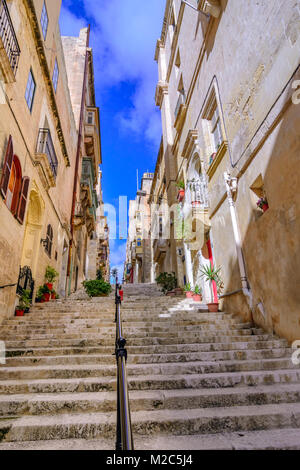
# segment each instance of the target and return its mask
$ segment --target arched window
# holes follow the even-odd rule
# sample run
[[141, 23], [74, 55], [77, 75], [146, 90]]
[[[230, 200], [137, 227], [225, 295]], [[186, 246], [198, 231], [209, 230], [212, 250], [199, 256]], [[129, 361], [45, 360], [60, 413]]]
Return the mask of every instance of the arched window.
[[22, 225], [24, 219], [26, 206], [29, 186], [29, 178], [27, 177], [22, 178], [22, 172], [19, 158], [14, 154], [12, 137], [10, 136], [8, 141], [5, 158], [4, 160], [3, 171], [0, 184], [0, 191], [7, 207]]
[[46, 238], [47, 242], [45, 246], [45, 249], [50, 258], [51, 257], [53, 242], [53, 230], [51, 225], [49, 224], [47, 228], [47, 234]]

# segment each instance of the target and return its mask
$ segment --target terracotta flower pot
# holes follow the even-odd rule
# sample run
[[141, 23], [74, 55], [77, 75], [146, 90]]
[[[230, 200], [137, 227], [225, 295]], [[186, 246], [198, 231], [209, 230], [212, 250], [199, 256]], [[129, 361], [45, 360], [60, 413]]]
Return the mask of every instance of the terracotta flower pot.
[[186, 291], [185, 294], [186, 294], [186, 298], [193, 298], [193, 292], [191, 291]]
[[43, 296], [44, 303], [45, 302], [49, 302], [50, 300], [50, 293], [45, 293]]
[[51, 299], [54, 300], [56, 299], [56, 294], [55, 293], [51, 293]]
[[119, 294], [121, 299], [122, 302], [123, 300], [124, 294], [123, 290], [119, 290]]
[[180, 189], [178, 192], [178, 196], [177, 197], [179, 202], [182, 202], [185, 196], [185, 191], [184, 189]]
[[15, 316], [19, 317], [23, 317], [24, 315], [24, 310], [20, 310], [16, 309], [15, 314]]
[[193, 294], [193, 300], [196, 302], [201, 302], [202, 298], [203, 297], [199, 294]]
[[264, 204], [262, 207], [263, 212], [266, 212], [269, 208], [268, 204]]
[[53, 288], [53, 283], [46, 283], [46, 285], [51, 292]]
[[218, 309], [219, 303], [209, 303], [207, 304], [209, 312], [218, 312]]

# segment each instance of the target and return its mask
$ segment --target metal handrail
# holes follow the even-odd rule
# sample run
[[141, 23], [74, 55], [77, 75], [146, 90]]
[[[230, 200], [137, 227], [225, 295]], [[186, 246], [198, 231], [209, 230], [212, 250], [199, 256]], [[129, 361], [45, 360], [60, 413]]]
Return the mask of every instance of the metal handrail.
[[13, 287], [17, 285], [17, 283], [13, 283], [15, 284], [9, 284], [1, 286], [0, 285], [0, 289], [3, 289], [9, 287]]
[[127, 378], [126, 365], [127, 358], [126, 341], [122, 333], [122, 323], [120, 307], [121, 307], [121, 299], [119, 292], [120, 287], [118, 283], [118, 277], [116, 277], [115, 303], [116, 307], [115, 321], [116, 323], [116, 339], [115, 352], [117, 364], [117, 418], [116, 441], [116, 450], [134, 450], [132, 431], [129, 399]]

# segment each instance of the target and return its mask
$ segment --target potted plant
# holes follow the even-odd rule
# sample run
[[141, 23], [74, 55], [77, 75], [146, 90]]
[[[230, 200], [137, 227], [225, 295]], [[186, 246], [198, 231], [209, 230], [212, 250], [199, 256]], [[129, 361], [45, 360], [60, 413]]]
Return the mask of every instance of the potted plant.
[[268, 202], [266, 198], [264, 197], [260, 198], [257, 202], [257, 206], [261, 209], [262, 209], [263, 212], [266, 212], [269, 208]]
[[51, 266], [47, 266], [45, 274], [46, 284], [50, 291], [52, 291], [53, 287], [53, 283], [57, 277], [58, 276], [58, 272], [53, 268]]
[[202, 290], [197, 284], [194, 289], [193, 298], [193, 300], [197, 302], [201, 302], [202, 300]]
[[183, 181], [181, 181], [183, 180], [179, 181], [177, 185], [178, 191], [178, 193], [177, 198], [179, 202], [182, 202], [185, 196], [185, 185]]
[[175, 295], [175, 290], [177, 286], [177, 279], [174, 272], [170, 273], [164, 272], [165, 273], [161, 273], [156, 279], [156, 282], [162, 287], [162, 291], [167, 295]]
[[200, 273], [201, 271], [201, 277], [206, 279], [204, 280], [209, 281], [211, 297], [211, 302], [207, 304], [209, 312], [218, 312], [218, 308], [219, 304], [218, 302], [214, 302], [214, 298], [212, 284], [214, 282], [216, 282], [217, 286], [223, 286], [223, 282], [221, 280], [220, 276], [220, 272], [221, 268], [216, 268], [209, 266], [201, 266]]
[[55, 290], [53, 289], [52, 288], [51, 295], [51, 300], [55, 300], [57, 298], [57, 294]]
[[19, 300], [19, 304], [16, 308], [15, 313], [16, 316], [24, 316], [24, 312], [29, 309], [31, 303], [30, 300], [30, 291], [28, 290], [23, 290]]
[[184, 291], [186, 295], [186, 298], [192, 298], [193, 296], [193, 292], [191, 286], [190, 282], [189, 284], [188, 282], [184, 287]]
[[50, 300], [51, 293], [51, 289], [49, 288], [48, 284], [43, 284], [45, 285], [41, 286], [40, 291], [42, 294], [42, 302], [49, 302]]

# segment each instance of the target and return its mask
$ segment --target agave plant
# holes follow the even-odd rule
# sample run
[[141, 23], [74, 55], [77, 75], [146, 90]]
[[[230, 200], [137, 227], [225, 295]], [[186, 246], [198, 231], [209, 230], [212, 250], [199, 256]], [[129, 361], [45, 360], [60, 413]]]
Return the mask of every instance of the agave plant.
[[209, 281], [211, 297], [211, 301], [213, 304], [214, 300], [212, 285], [212, 282], [215, 281], [217, 286], [217, 289], [219, 285], [219, 290], [220, 292], [223, 288], [223, 283], [220, 276], [221, 267], [216, 268], [208, 265], [204, 266], [202, 265], [200, 269], [201, 275], [201, 277], [205, 279], [207, 281]]
[[184, 286], [184, 291], [187, 292], [191, 292], [192, 290], [191, 285], [192, 284], [188, 283]]

